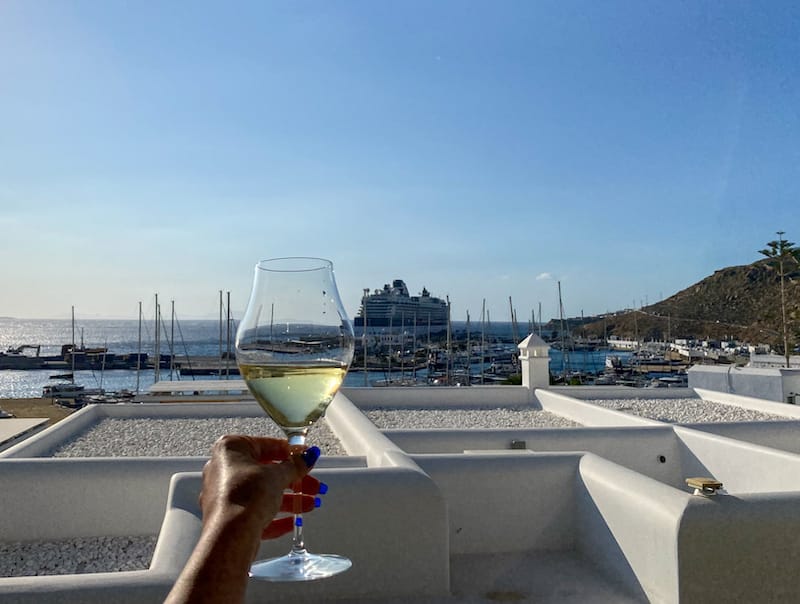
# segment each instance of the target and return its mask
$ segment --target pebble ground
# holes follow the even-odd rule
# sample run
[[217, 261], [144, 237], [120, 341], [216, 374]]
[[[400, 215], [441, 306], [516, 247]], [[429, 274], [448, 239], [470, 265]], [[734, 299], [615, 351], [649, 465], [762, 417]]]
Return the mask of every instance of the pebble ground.
[[[206, 456], [218, 436], [230, 433], [255, 434], [279, 437], [283, 434], [268, 418], [231, 417], [199, 419], [174, 418], [164, 419], [105, 419], [52, 452], [54, 457], [147, 456]], [[98, 537], [25, 543], [0, 542], [0, 577], [141, 570], [148, 568], [157, 537]], [[477, 409], [368, 409], [363, 412], [378, 429], [432, 429], [559, 428], [576, 427], [580, 424], [549, 412], [533, 409], [488, 407]], [[794, 418], [705, 401], [696, 398], [664, 399], [597, 399], [584, 402], [668, 423], [767, 421], [785, 420]], [[320, 446], [324, 455], [346, 455], [345, 449], [323, 419], [310, 430], [309, 442]]]

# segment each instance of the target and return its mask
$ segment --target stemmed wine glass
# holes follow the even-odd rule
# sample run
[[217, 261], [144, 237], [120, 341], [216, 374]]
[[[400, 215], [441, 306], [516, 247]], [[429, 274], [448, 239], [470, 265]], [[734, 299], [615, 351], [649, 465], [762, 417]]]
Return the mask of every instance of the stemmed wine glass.
[[[235, 346], [237, 363], [248, 388], [263, 409], [283, 430], [292, 446], [304, 447], [309, 427], [322, 416], [342, 383], [353, 356], [354, 338], [352, 326], [346, 315], [335, 284], [332, 262], [321, 258], [292, 257], [266, 260], [257, 263], [252, 291], [245, 314], [237, 330]], [[331, 576], [349, 569], [352, 562], [344, 556], [311, 554], [305, 549], [302, 530], [302, 516], [296, 514], [292, 549], [286, 556], [256, 562], [251, 566], [250, 577], [270, 581], [305, 581]]]

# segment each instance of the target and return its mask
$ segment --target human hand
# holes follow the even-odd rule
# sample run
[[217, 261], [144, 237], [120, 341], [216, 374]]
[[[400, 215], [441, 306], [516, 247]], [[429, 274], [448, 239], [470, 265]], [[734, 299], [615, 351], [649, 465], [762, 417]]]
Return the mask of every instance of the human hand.
[[[280, 511], [291, 514], [311, 512], [319, 503], [319, 499], [313, 496], [327, 489], [317, 479], [307, 474], [319, 456], [319, 449], [314, 447], [304, 450], [290, 447], [286, 440], [236, 435], [226, 435], [213, 445], [211, 458], [203, 470], [203, 484], [200, 497], [204, 528], [213, 523], [230, 521], [235, 518], [252, 524], [260, 533], [261, 539], [275, 538], [291, 531], [293, 527], [292, 515], [274, 519]], [[295, 493], [283, 492], [291, 486]]]
[[[255, 557], [262, 539], [276, 537], [292, 530], [293, 518], [289, 516], [273, 520], [279, 512], [293, 513], [310, 512], [315, 506], [315, 495], [327, 491], [326, 486], [307, 474], [319, 456], [319, 448], [290, 447], [285, 440], [234, 435], [219, 438], [213, 447], [211, 458], [204, 468], [200, 502], [202, 513], [202, 528], [199, 540], [165, 601], [169, 604], [236, 602], [244, 601], [249, 566]], [[296, 493], [285, 492], [292, 485]]]

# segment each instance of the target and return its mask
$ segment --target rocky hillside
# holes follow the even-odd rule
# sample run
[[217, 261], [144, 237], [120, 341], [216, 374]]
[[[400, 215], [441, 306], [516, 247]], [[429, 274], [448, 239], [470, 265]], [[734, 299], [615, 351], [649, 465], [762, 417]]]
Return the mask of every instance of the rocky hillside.
[[[577, 329], [578, 333], [601, 337], [605, 333], [623, 338], [656, 339], [684, 337], [722, 339], [729, 338], [741, 339], [754, 343], [768, 343], [782, 349], [779, 270], [764, 259], [748, 265], [724, 268], [695, 284], [658, 303], [633, 311], [618, 313], [600, 318]], [[786, 266], [785, 291], [790, 340], [797, 343], [800, 335], [800, 265]]]

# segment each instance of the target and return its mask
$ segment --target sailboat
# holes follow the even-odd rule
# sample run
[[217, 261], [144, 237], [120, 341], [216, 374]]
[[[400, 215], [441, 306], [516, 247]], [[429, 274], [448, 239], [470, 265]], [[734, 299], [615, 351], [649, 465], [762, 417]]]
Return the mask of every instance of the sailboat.
[[42, 390], [42, 398], [51, 398], [66, 402], [60, 403], [73, 408], [81, 407], [84, 403], [82, 399], [84, 396], [93, 395], [99, 395], [103, 394], [103, 389], [87, 389], [82, 385], [76, 384], [74, 379], [75, 365], [75, 354], [76, 350], [75, 341], [75, 322], [74, 305], [71, 312], [72, 328], [72, 342], [70, 350], [71, 365], [71, 369], [70, 373], [60, 375], [65, 381], [44, 386]]

